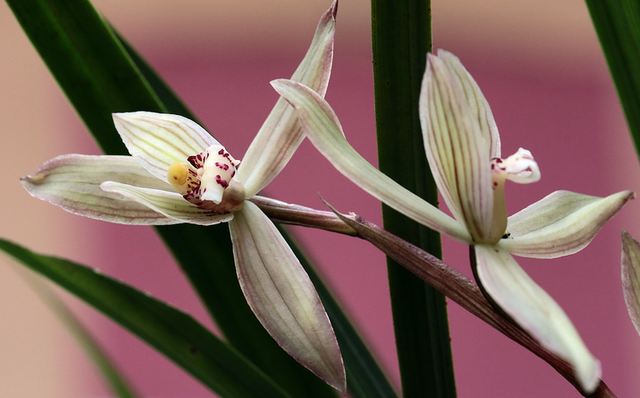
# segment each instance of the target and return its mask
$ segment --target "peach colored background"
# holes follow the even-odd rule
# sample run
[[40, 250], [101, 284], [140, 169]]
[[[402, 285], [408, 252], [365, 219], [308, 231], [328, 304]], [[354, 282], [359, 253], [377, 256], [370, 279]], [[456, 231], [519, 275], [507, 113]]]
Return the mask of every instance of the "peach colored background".
[[[477, 80], [491, 104], [502, 135], [504, 156], [523, 146], [533, 152], [541, 167], [543, 179], [535, 185], [507, 187], [509, 209], [512, 213], [555, 190], [564, 189], [601, 196], [625, 189], [640, 190], [638, 163], [584, 3], [577, 0], [511, 1], [433, 0], [434, 45], [457, 54]], [[282, 0], [270, 1], [100, 1], [95, 5], [144, 53], [233, 155], [239, 159], [277, 97], [267, 82], [290, 75], [303, 55], [319, 17], [331, 2]], [[150, 228], [113, 225], [73, 216], [31, 197], [19, 186], [18, 177], [32, 172], [46, 159], [65, 153], [98, 153], [94, 144], [19, 27], [5, 4], [0, 5], [0, 111], [3, 143], [0, 147], [4, 180], [0, 209], [0, 235], [46, 253], [61, 255], [101, 269], [187, 310], [209, 325], [201, 306]], [[571, 257], [549, 261], [520, 259], [520, 263], [565, 309], [596, 356], [603, 362], [604, 378], [619, 397], [637, 395], [640, 390], [637, 373], [640, 362], [640, 339], [627, 318], [619, 282], [620, 228], [640, 237], [638, 202], [631, 202], [599, 235], [587, 249]], [[105, 397], [111, 395], [71, 338], [17, 274], [12, 262], [0, 255], [0, 397]], [[546, 364], [452, 304], [449, 311], [459, 397], [579, 397], [578, 393]], [[320, 231], [296, 228], [304, 242], [397, 385], [398, 379], [383, 257], [365, 242]], [[339, 8], [334, 71], [327, 98], [337, 111], [350, 142], [373, 163], [375, 154], [368, 1], [343, 0]], [[208, 397], [212, 394], [172, 364], [87, 307], [70, 298], [70, 302], [145, 397]], [[379, 223], [379, 204], [343, 178], [305, 142], [291, 164], [267, 190], [278, 199], [321, 208], [317, 192], [342, 211], [353, 211]], [[465, 248], [445, 238], [445, 261], [469, 275]]]

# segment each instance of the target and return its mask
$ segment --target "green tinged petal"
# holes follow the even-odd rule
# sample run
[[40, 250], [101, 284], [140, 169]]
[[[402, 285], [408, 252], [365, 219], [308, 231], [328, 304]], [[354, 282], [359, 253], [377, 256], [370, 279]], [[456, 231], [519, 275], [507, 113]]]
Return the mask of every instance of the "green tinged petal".
[[206, 226], [227, 222], [233, 219], [233, 213], [228, 213], [220, 214], [212, 211], [199, 208], [187, 201], [178, 193], [155, 189], [143, 188], [111, 181], [101, 183], [100, 188], [105, 191], [119, 194], [130, 200], [141, 204], [163, 215], [168, 218], [176, 220], [172, 223], [188, 223]]
[[489, 107], [484, 97], [478, 96], [472, 88], [475, 84], [458, 59], [448, 52], [440, 51], [437, 57], [429, 53], [421, 91], [419, 109], [425, 149], [431, 170], [440, 192], [455, 218], [465, 224], [474, 242], [483, 242], [488, 240], [493, 220], [493, 209], [494, 205], [491, 172], [491, 131], [486, 131], [488, 123], [481, 124], [482, 120], [479, 115], [486, 116]]
[[339, 122], [334, 112], [326, 101], [311, 89], [298, 83], [287, 80], [276, 80], [271, 83], [278, 93], [288, 100], [297, 111], [302, 125], [305, 132], [313, 144], [331, 163], [340, 172], [368, 193], [405, 215], [428, 227], [462, 242], [471, 243], [471, 238], [463, 225], [424, 200], [404, 188], [374, 167], [358, 154], [347, 142]]
[[640, 243], [623, 229], [622, 234], [622, 256], [621, 260], [622, 272], [622, 284], [624, 297], [629, 315], [637, 331], [640, 335]]
[[333, 387], [344, 392], [346, 388], [346, 376], [339, 347], [331, 324], [313, 285], [300, 263], [273, 223], [269, 220], [255, 204], [247, 201], [243, 209], [235, 213], [235, 218], [229, 223], [237, 274], [243, 292], [252, 310], [265, 328], [281, 347], [295, 359]]
[[37, 170], [35, 175], [22, 177], [21, 181], [23, 185], [32, 196], [49, 202], [71, 213], [95, 219], [124, 224], [149, 225], [161, 225], [174, 224], [180, 221], [166, 217], [144, 205], [125, 199], [120, 195], [102, 190], [99, 185], [107, 180], [159, 190], [173, 191], [170, 185], [154, 177], [133, 158], [129, 156], [92, 156], [71, 154], [57, 157], [46, 162]]
[[585, 393], [592, 393], [598, 385], [601, 374], [600, 363], [588, 350], [575, 328], [561, 307], [539, 286], [526, 274], [509, 253], [494, 246], [484, 245], [476, 245], [475, 249], [476, 259], [476, 273], [478, 281], [494, 302], [520, 326], [544, 347], [573, 366], [576, 377]]
[[[247, 197], [255, 195], [272, 181], [286, 165], [304, 138], [302, 131], [295, 112], [283, 99], [279, 99], [245, 154], [242, 165], [238, 171], [238, 180], [244, 183]], [[292, 76], [291, 80], [303, 83], [324, 96], [327, 89], [332, 66], [335, 25], [335, 19], [338, 5], [336, 0], [321, 18], [309, 49], [305, 57]]]
[[118, 113], [113, 114], [113, 120], [117, 130], [130, 153], [152, 174], [166, 182], [168, 167], [175, 162], [186, 162], [188, 157], [201, 153], [212, 145], [221, 145], [209, 133], [196, 123], [182, 116], [140, 111], [142, 112]]
[[618, 212], [627, 201], [634, 198], [635, 194], [630, 191], [624, 191], [602, 198], [565, 191], [556, 191], [508, 218], [507, 232], [511, 235], [507, 239], [503, 239], [497, 244], [512, 254], [525, 257], [544, 258], [554, 258], [575, 253], [586, 247], [605, 223]]

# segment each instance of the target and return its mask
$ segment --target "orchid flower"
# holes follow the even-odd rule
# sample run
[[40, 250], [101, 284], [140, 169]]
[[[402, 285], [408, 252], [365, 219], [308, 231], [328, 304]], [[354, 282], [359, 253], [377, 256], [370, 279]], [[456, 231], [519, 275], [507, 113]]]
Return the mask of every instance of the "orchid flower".
[[272, 85], [297, 111], [304, 130], [316, 148], [343, 174], [366, 191], [396, 210], [432, 229], [473, 246], [474, 274], [486, 297], [545, 347], [572, 365], [582, 390], [587, 393], [594, 392], [601, 374], [600, 364], [589, 351], [561, 307], [523, 271], [511, 254], [540, 258], [552, 258], [572, 254], [584, 248], [593, 238], [597, 232], [634, 194], [628, 191], [601, 198], [564, 191], [557, 191], [508, 218], [503, 194], [506, 180], [522, 183], [536, 182], [540, 177], [539, 168], [530, 152], [522, 148], [514, 155], [501, 159], [499, 134], [489, 106], [477, 84], [455, 56], [440, 50], [437, 56], [429, 54], [420, 97], [419, 110], [426, 154], [437, 185], [452, 214], [453, 218], [404, 188], [372, 166], [348, 144], [336, 115], [327, 102], [311, 89], [299, 83], [285, 80], [272, 81]]
[[[329, 319], [311, 281], [293, 252], [275, 226], [257, 206], [248, 200], [260, 191], [282, 170], [304, 138], [296, 113], [283, 99], [279, 100], [248, 149], [241, 166], [218, 141], [196, 123], [181, 116], [146, 112], [118, 113], [113, 115], [114, 125], [132, 156], [98, 156], [66, 155], [55, 158], [43, 164], [33, 176], [23, 177], [22, 183], [33, 196], [45, 200], [75, 214], [116, 223], [154, 225], [185, 223], [208, 225], [229, 222], [236, 269], [242, 290], [251, 308], [264, 327], [285, 351], [329, 384], [344, 392], [346, 388], [346, 377], [339, 348]], [[309, 51], [292, 77], [325, 95], [331, 70], [337, 2], [321, 18]]]

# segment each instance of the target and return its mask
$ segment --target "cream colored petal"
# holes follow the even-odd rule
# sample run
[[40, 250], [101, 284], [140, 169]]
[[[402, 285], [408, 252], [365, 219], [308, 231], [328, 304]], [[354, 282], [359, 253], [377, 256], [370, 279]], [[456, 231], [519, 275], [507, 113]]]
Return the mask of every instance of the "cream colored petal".
[[623, 191], [603, 198], [579, 194], [567, 191], [557, 191], [509, 217], [507, 228], [508, 238], [500, 240], [499, 246], [515, 255], [527, 257], [542, 258], [554, 258], [575, 253], [586, 247], [605, 223], [618, 212], [627, 201], [635, 197], [634, 193], [630, 191]]
[[247, 201], [243, 209], [237, 212], [234, 220], [229, 224], [237, 273], [240, 284], [248, 303], [261, 323], [281, 347], [295, 359], [329, 384], [343, 392], [346, 390], [346, 376], [339, 347], [329, 319], [311, 281], [292, 251], [273, 223], [267, 218], [255, 204]]
[[478, 281], [498, 306], [504, 310], [511, 318], [544, 347], [566, 361], [573, 366], [576, 377], [584, 391], [589, 394], [594, 391], [598, 385], [601, 374], [600, 363], [589, 351], [580, 337], [577, 331], [561, 307], [539, 286], [526, 274], [509, 253], [494, 246], [478, 245], [475, 248]]
[[335, 114], [327, 102], [311, 89], [298, 83], [287, 80], [276, 80], [271, 83], [277, 91], [292, 104], [298, 113], [305, 132], [313, 144], [331, 163], [340, 172], [367, 192], [396, 210], [426, 226], [462, 242], [470, 242], [471, 238], [462, 224], [447, 215], [421, 198], [407, 190], [381, 172], [370, 164], [355, 151], [346, 140], [339, 122]]
[[220, 145], [209, 133], [196, 123], [184, 117], [176, 115], [147, 112], [132, 112], [130, 113], [117, 113], [113, 114], [114, 123], [117, 130], [130, 153], [153, 175], [166, 182], [169, 166], [175, 162], [185, 162], [189, 156], [196, 155], [204, 151], [212, 145]]
[[[283, 99], [279, 99], [248, 149], [238, 173], [238, 180], [244, 183], [247, 197], [254, 196], [274, 179], [286, 165], [304, 138], [302, 131], [295, 112]], [[335, 28], [335, 19], [337, 11], [337, 0], [321, 18], [314, 37], [306, 55], [290, 79], [300, 82], [312, 88], [323, 96], [326, 92], [330, 76], [333, 57], [333, 48]]]
[[125, 198], [145, 206], [165, 216], [174, 220], [179, 223], [188, 223], [205, 226], [218, 224], [223, 222], [227, 222], [233, 219], [233, 213], [219, 214], [208, 210], [200, 209], [188, 202], [178, 193], [146, 188], [142, 188], [111, 181], [101, 183], [100, 188], [105, 191], [118, 194]]
[[623, 293], [628, 312], [634, 326], [640, 335], [640, 243], [623, 229], [622, 234], [622, 244], [621, 269]]
[[[429, 54], [420, 96], [419, 110], [425, 148], [430, 167], [438, 188], [455, 218], [465, 224], [474, 242], [482, 242], [489, 239], [493, 218], [493, 190], [491, 176], [491, 144], [488, 140], [491, 134], [482, 130], [487, 127], [480, 124], [478, 109], [482, 107], [489, 108], [484, 98], [475, 97], [468, 75], [457, 59], [449, 53], [443, 53], [439, 57]], [[472, 106], [470, 100], [476, 101]], [[479, 105], [480, 100], [485, 101]]]
[[124, 199], [121, 195], [100, 190], [100, 184], [107, 180], [117, 181], [124, 184], [134, 185], [161, 190], [172, 190], [171, 186], [155, 178], [131, 156], [92, 156], [71, 154], [57, 157], [46, 162], [37, 170], [35, 175], [22, 177], [21, 181], [23, 185], [32, 196], [45, 200], [71, 213], [95, 219], [122, 224], [153, 225], [174, 224], [180, 222], [167, 217], [141, 204]]

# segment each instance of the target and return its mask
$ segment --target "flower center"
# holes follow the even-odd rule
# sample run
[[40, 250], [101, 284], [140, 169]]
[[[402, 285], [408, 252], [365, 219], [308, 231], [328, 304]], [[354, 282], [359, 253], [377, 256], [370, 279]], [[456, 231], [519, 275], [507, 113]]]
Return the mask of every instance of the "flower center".
[[540, 179], [540, 173], [539, 168], [530, 151], [520, 148], [517, 152], [506, 159], [495, 158], [491, 160], [492, 181], [494, 200], [492, 226], [487, 240], [491, 243], [497, 243], [505, 234], [508, 220], [504, 190], [505, 181], [510, 180], [517, 183], [526, 184], [536, 182]]
[[170, 165], [167, 174], [167, 179], [178, 193], [182, 195], [188, 201], [203, 209], [224, 213], [238, 210], [242, 208], [245, 197], [244, 187], [242, 183], [234, 179], [236, 167], [240, 162], [236, 160], [221, 145], [213, 145], [203, 152], [188, 158], [186, 162], [175, 162]]

